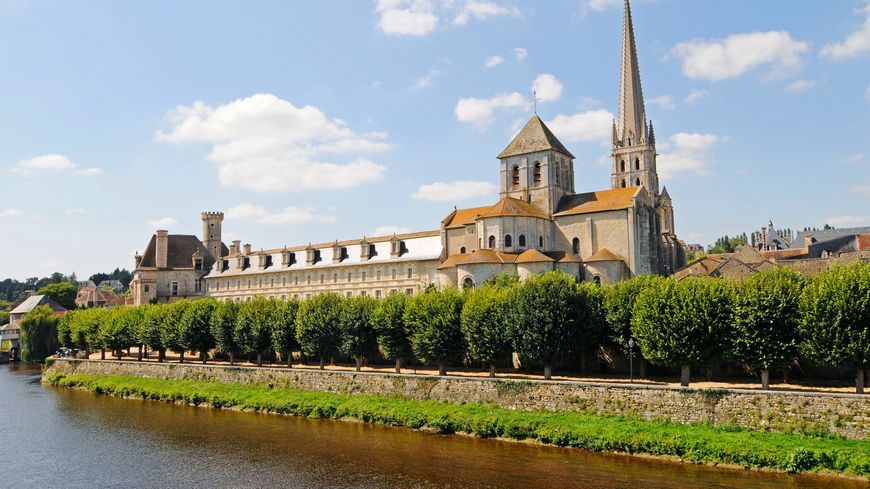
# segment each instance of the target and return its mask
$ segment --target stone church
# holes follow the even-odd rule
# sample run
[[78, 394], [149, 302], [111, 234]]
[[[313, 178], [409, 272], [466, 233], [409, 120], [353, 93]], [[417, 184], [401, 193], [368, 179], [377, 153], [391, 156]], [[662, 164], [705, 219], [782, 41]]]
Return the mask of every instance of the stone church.
[[575, 191], [574, 156], [536, 114], [497, 157], [501, 200], [490, 206], [453, 210], [443, 219], [438, 230], [257, 250], [236, 240], [228, 249], [220, 241], [220, 213], [203, 213], [203, 242], [192, 236], [175, 236], [159, 230], [138, 262], [133, 285], [136, 302], [202, 295], [231, 300], [245, 300], [255, 296], [303, 299], [324, 291], [380, 297], [392, 292], [411, 294], [431, 286], [473, 287], [498, 274], [518, 274], [521, 278], [560, 269], [580, 279], [605, 284], [643, 274], [669, 275], [685, 264], [684, 246], [677, 238], [674, 227], [674, 210], [667, 189], [660, 189], [656, 165], [655, 138], [652, 123], [646, 118], [630, 9], [626, 0], [621, 66], [619, 119], [613, 123], [611, 188], [579, 193]]

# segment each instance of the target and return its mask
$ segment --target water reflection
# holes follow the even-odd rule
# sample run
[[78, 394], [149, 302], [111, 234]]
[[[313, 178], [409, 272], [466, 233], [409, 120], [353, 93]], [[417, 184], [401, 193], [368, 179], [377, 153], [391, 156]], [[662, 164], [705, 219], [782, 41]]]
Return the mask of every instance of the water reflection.
[[332, 421], [224, 411], [110, 398], [88, 393], [43, 387], [36, 383], [38, 372], [9, 370], [0, 367], [0, 411], [6, 420], [0, 441], [15, 457], [0, 457], [1, 485], [12, 487], [110, 487], [133, 486], [195, 487], [382, 488], [405, 487], [430, 488], [555, 488], [578, 487], [598, 489], [623, 488], [835, 488], [868, 487], [864, 483], [724, 470], [588, 453], [580, 451], [417, 432], [411, 430]]

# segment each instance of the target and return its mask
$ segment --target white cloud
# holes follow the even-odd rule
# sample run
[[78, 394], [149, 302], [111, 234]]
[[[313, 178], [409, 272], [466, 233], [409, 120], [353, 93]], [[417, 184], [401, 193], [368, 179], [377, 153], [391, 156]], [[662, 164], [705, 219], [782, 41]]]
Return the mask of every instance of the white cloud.
[[837, 61], [857, 56], [866, 52], [870, 52], [870, 1], [863, 8], [856, 10], [856, 13], [864, 13], [866, 17], [861, 27], [847, 37], [844, 41], [837, 43], [830, 43], [824, 46], [820, 51], [820, 55]]
[[616, 7], [622, 5], [623, 2], [620, 0], [582, 0], [581, 10], [583, 14], [587, 13], [589, 11], [602, 12], [610, 8]]
[[409, 87], [409, 90], [414, 91], [418, 91], [429, 86], [435, 78], [439, 76], [441, 73], [440, 69], [433, 68], [425, 75], [416, 80], [414, 84]]
[[68, 215], [82, 215], [87, 213], [87, 209], [79, 207], [74, 207], [76, 208], [68, 208], [63, 211]]
[[97, 176], [102, 174], [102, 172], [100, 168], [96, 168], [92, 167], [93, 168], [84, 168], [77, 170], [76, 169], [76, 173], [81, 175], [88, 176]]
[[471, 123], [481, 127], [491, 121], [494, 110], [498, 109], [521, 108], [525, 108], [529, 106], [529, 102], [524, 96], [517, 92], [511, 92], [498, 95], [488, 99], [472, 98], [460, 98], [455, 108], [455, 115], [460, 122]]
[[79, 168], [68, 156], [59, 154], [47, 154], [32, 158], [18, 161], [15, 166], [9, 169], [10, 172], [24, 176], [29, 176], [47, 173], [59, 173], [73, 170], [77, 173], [82, 175], [89, 176], [99, 175], [101, 172], [99, 168]]
[[277, 212], [268, 212], [263, 206], [247, 203], [243, 203], [229, 209], [226, 213], [226, 220], [239, 220], [250, 221], [260, 224], [274, 225], [279, 224], [291, 224], [309, 222], [336, 222], [335, 217], [318, 212], [315, 208], [308, 206], [299, 207], [295, 206], [288, 206]]
[[865, 156], [864, 153], [856, 153], [844, 159], [843, 161], [848, 162], [857, 162], [863, 160], [864, 156]]
[[421, 185], [417, 191], [411, 195], [413, 199], [440, 202], [448, 202], [466, 200], [478, 197], [487, 196], [493, 194], [496, 190], [496, 186], [490, 182], [480, 181], [457, 181], [450, 183], [436, 183]]
[[866, 197], [870, 197], [870, 183], [867, 184], [854, 186], [849, 189], [849, 192], [853, 194]]
[[711, 134], [689, 133], [678, 133], [671, 136], [668, 141], [663, 144], [659, 144], [659, 148], [663, 153], [658, 157], [657, 168], [662, 179], [669, 179], [677, 175], [692, 173], [699, 175], [708, 175], [709, 171], [705, 167], [705, 160], [709, 159], [709, 154], [717, 144], [726, 140], [728, 138]]
[[[298, 107], [271, 94], [257, 94], [214, 107], [200, 101], [188, 106], [179, 106], [167, 113], [169, 129], [157, 131], [154, 138], [158, 141], [177, 144], [188, 143], [208, 143], [213, 146], [207, 158], [218, 165], [220, 182], [225, 186], [243, 188], [257, 192], [274, 192], [298, 190], [347, 188], [381, 180], [387, 168], [361, 156], [365, 154], [391, 150], [391, 145], [383, 141], [382, 133], [361, 135], [348, 128], [345, 122], [338, 119], [330, 119], [317, 107], [310, 106]], [[323, 159], [341, 156], [351, 162], [339, 163]]]
[[520, 13], [518, 9], [514, 7], [505, 7], [491, 1], [483, 0], [467, 0], [460, 5], [457, 13], [452, 22], [457, 25], [465, 25], [472, 17], [476, 20], [486, 20], [493, 17], [502, 16], [508, 16], [519, 17]]
[[371, 236], [384, 236], [396, 234], [403, 234], [412, 232], [410, 228], [400, 226], [382, 226], [377, 228], [372, 232]]
[[610, 141], [612, 130], [612, 123], [614, 115], [606, 109], [597, 109], [571, 115], [559, 114], [547, 123], [548, 127], [563, 141], [572, 142], [597, 141], [604, 143]]
[[23, 211], [19, 209], [15, 208], [8, 208], [4, 209], [0, 209], [0, 218], [18, 218], [23, 216]]
[[801, 65], [800, 55], [808, 51], [810, 47], [807, 43], [795, 40], [786, 31], [770, 31], [730, 35], [724, 39], [711, 41], [697, 40], [679, 43], [671, 50], [671, 55], [681, 58], [683, 74], [694, 79], [705, 79], [715, 81], [738, 77], [753, 69], [770, 65], [773, 75], [794, 70]]
[[518, 47], [513, 50], [515, 56], [517, 60], [522, 61], [526, 59], [528, 55], [528, 53], [526, 49], [521, 47]]
[[692, 103], [697, 101], [708, 96], [708, 92], [706, 90], [692, 89], [686, 98], [686, 103]]
[[563, 86], [559, 80], [554, 76], [550, 74], [540, 74], [533, 82], [531, 87], [536, 96], [537, 100], [541, 102], [545, 102], [554, 101], [559, 99], [563, 90]]
[[483, 65], [487, 68], [492, 68], [501, 64], [506, 60], [498, 55], [493, 55], [488, 58]]
[[793, 93], [798, 93], [807, 91], [811, 89], [817, 85], [819, 81], [815, 80], [801, 79], [802, 80], [797, 80], [789, 84], [784, 88], [786, 92]]
[[379, 0], [376, 7], [376, 12], [381, 16], [377, 26], [386, 34], [420, 36], [426, 35], [434, 31], [438, 24], [438, 18], [433, 12], [434, 8], [431, 1], [426, 0]]
[[870, 224], [870, 216], [866, 215], [842, 215], [830, 217], [824, 221], [825, 224], [829, 224], [836, 227], [855, 227]]
[[177, 220], [171, 217], [164, 217], [157, 219], [151, 220], [147, 220], [146, 224], [149, 228], [156, 229], [166, 229], [177, 226], [178, 224]]
[[665, 109], [672, 110], [676, 108], [676, 106], [672, 97], [668, 95], [664, 95], [662, 96], [656, 97], [649, 100], [651, 104], [657, 105]]

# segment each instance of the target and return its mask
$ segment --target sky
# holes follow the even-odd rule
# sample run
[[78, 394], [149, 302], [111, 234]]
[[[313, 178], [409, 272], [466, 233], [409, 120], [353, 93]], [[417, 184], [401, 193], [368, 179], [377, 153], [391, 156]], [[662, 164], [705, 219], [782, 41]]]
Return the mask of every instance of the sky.
[[[0, 276], [22, 279], [58, 271], [82, 276], [133, 266], [133, 253], [143, 251], [155, 229], [200, 235], [202, 211], [225, 211], [224, 242], [239, 239], [256, 249], [436, 228], [451, 209], [494, 203], [498, 196], [498, 155], [534, 110], [532, 91], [537, 93], [537, 111], [574, 155], [577, 192], [607, 189], [610, 181], [610, 125], [617, 112], [623, 0], [513, 1], [509, 0], [225, 1], [0, 0]], [[632, 8], [647, 115], [655, 123], [660, 177], [674, 201], [677, 236], [689, 243], [709, 244], [723, 234], [749, 233], [772, 220], [777, 228], [870, 226], [870, 2], [853, 0], [633, 0]]]

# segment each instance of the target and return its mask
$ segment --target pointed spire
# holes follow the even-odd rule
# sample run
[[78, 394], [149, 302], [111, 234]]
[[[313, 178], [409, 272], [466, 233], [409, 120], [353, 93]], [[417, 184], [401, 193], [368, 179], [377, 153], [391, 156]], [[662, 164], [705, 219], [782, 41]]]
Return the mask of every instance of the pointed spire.
[[616, 146], [618, 140], [617, 135], [617, 128], [616, 121], [617, 120], [613, 119], [612, 126], [612, 146]]
[[653, 124], [651, 120], [650, 119], [649, 124], [648, 139], [650, 144], [654, 145], [655, 143], [655, 138]]
[[619, 132], [618, 137], [623, 144], [628, 145], [631, 138], [631, 145], [643, 143], [647, 140], [645, 111], [631, 13], [629, 0], [625, 0], [624, 21], [624, 30], [622, 52], [620, 83]]

